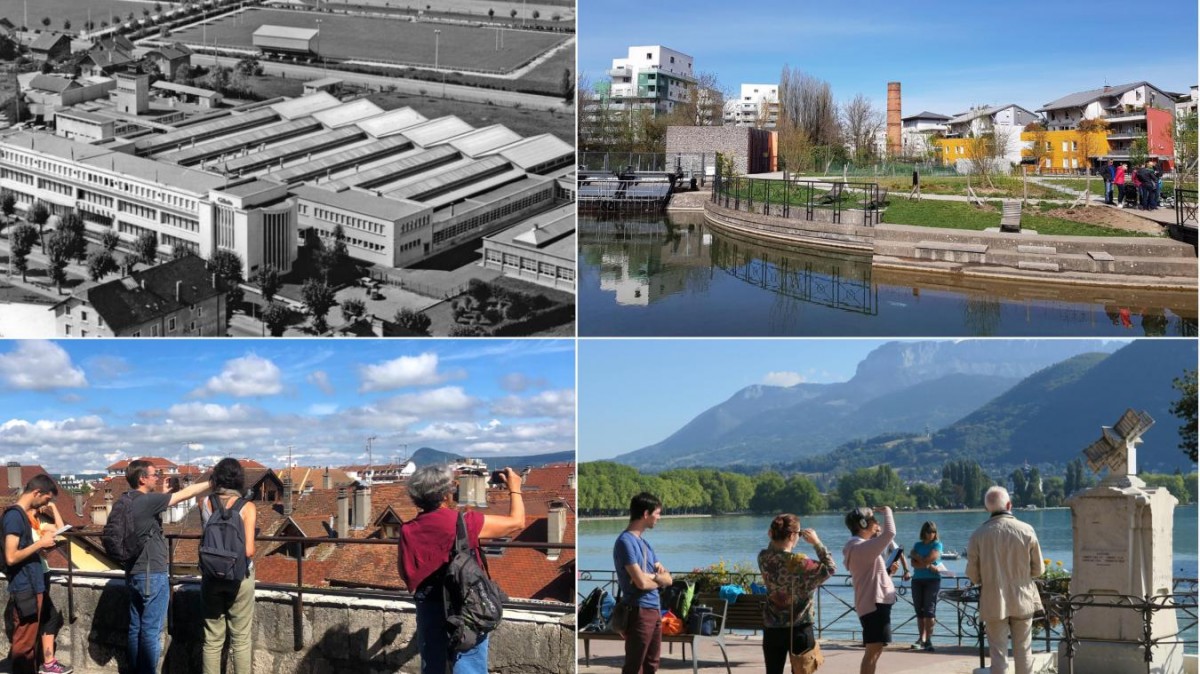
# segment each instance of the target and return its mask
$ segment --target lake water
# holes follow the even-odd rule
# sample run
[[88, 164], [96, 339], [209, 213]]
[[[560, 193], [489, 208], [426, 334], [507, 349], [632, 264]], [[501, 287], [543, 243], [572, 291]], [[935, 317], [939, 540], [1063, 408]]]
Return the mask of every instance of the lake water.
[[872, 268], [871, 257], [800, 246], [766, 245], [708, 228], [699, 213], [664, 217], [609, 219], [579, 217], [579, 329], [582, 336], [1079, 336], [1194, 336], [1197, 332], [1196, 293], [1064, 286], [1035, 281], [1006, 282]]
[[[689, 571], [720, 561], [746, 564], [755, 569], [757, 552], [766, 545], [766, 535], [772, 516], [731, 516], [707, 518], [665, 518], [646, 536], [668, 569], [674, 572]], [[936, 522], [945, 550], [965, 550], [970, 534], [987, 518], [983, 512], [943, 511], [932, 513], [896, 513], [897, 541], [907, 549], [918, 540], [920, 527], [927, 519]], [[1031, 524], [1037, 532], [1044, 556], [1053, 562], [1062, 561], [1067, 570], [1073, 567], [1073, 551], [1071, 513], [1067, 508], [1015, 512], [1018, 518]], [[626, 525], [626, 521], [582, 519], [578, 525], [577, 552], [580, 571], [602, 571], [598, 578], [607, 579], [612, 567], [612, 543]], [[1197, 579], [1197, 505], [1176, 507], [1174, 514], [1174, 543], [1173, 576]], [[841, 574], [845, 574], [840, 551], [849, 537], [840, 514], [823, 514], [802, 518], [802, 526], [815, 529], [822, 541], [832, 552]], [[902, 601], [894, 609], [893, 625], [898, 625], [912, 615], [910, 605]], [[966, 559], [944, 561], [947, 567], [961, 576], [965, 572]], [[953, 610], [942, 605], [938, 618], [953, 626]], [[857, 628], [857, 619], [850, 617], [839, 622], [838, 627]], [[596, 583], [581, 580], [579, 591], [585, 595]], [[1195, 652], [1195, 629], [1192, 629], [1188, 652]], [[795, 549], [799, 552], [810, 552], [812, 547], [802, 542]], [[849, 587], [835, 590], [838, 596], [851, 594]], [[845, 579], [834, 579], [829, 583], [840, 583]], [[943, 589], [951, 586], [944, 581]]]

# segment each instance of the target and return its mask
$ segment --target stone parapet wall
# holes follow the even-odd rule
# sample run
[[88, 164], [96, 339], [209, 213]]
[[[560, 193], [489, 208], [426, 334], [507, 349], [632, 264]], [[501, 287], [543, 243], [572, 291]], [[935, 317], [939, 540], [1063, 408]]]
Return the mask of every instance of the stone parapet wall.
[[[718, 152], [734, 157], [734, 171], [739, 175], [770, 170], [763, 163], [769, 161], [769, 137], [771, 132], [746, 127], [724, 126], [668, 126], [666, 134], [666, 151], [668, 158], [678, 154], [697, 154], [704, 153], [712, 155]], [[753, 163], [752, 167], [751, 153], [756, 153]]]
[[[293, 593], [262, 590], [256, 591], [253, 639], [254, 671], [302, 674], [389, 672], [419, 673], [414, 605], [410, 599], [398, 595], [396, 600], [305, 594], [303, 611], [303, 647], [294, 649], [293, 620]], [[76, 579], [74, 594], [76, 622], [65, 624], [57, 639], [58, 656], [79, 674], [117, 673], [124, 664], [128, 626], [128, 594], [123, 579], [87, 579]], [[507, 609], [504, 623], [491, 636], [488, 671], [509, 674], [565, 674], [575, 670], [574, 612]], [[175, 584], [172, 632], [165, 640], [162, 674], [198, 674], [201, 670], [203, 627], [201, 599], [198, 582]], [[53, 601], [66, 616], [68, 607], [67, 587], [56, 581], [50, 591]], [[0, 630], [0, 653], [7, 655], [9, 648], [7, 637]], [[7, 602], [7, 583], [0, 579], [0, 601]]]

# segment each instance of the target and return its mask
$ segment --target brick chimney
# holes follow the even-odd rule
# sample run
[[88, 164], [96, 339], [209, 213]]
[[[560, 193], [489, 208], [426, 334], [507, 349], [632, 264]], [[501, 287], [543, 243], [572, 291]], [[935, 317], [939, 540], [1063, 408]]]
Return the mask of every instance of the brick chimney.
[[331, 477], [329, 468], [330, 467], [326, 466], [324, 472], [322, 483], [322, 489], [332, 489], [332, 484]]
[[371, 508], [371, 490], [369, 485], [361, 485], [356, 488], [354, 498], [355, 500], [353, 512], [352, 528], [356, 530], [364, 530], [367, 526], [367, 520], [370, 516]]
[[338, 538], [344, 538], [348, 537], [349, 522], [350, 518], [350, 504], [346, 487], [339, 487], [337, 491], [337, 510], [335, 531]]
[[[548, 529], [547, 542], [553, 544], [564, 542], [567, 528], [567, 513], [566, 502], [556, 500], [549, 503], [547, 527]], [[561, 548], [547, 548], [547, 560], [556, 561], [561, 554]]]
[[178, 279], [175, 283], [175, 298], [177, 303], [181, 302], [181, 297], [182, 281]]
[[14, 461], [10, 461], [6, 463], [7, 473], [8, 489], [15, 490], [18, 494], [22, 491], [24, 486], [21, 479], [21, 467], [19, 463]]
[[901, 93], [901, 82], [889, 82], [888, 85], [886, 126], [887, 150], [891, 157], [899, 156], [902, 148]]

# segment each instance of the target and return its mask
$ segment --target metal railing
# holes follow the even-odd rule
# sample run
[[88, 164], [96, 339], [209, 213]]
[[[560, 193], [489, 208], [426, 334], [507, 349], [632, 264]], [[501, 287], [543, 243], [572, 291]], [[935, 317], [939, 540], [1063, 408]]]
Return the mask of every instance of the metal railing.
[[727, 178], [718, 174], [713, 181], [711, 200], [720, 206], [746, 212], [799, 220], [843, 223], [843, 215], [861, 213], [861, 223], [852, 223], [870, 228], [879, 222], [880, 212], [886, 204], [888, 192], [872, 182], [847, 182], [832, 180], [784, 178], [780, 180], [740, 177]]
[[[386, 545], [399, 548], [399, 539], [363, 539], [324, 537], [314, 538], [298, 536], [256, 536], [255, 542], [295, 544], [295, 550], [288, 556], [296, 561], [296, 583], [277, 583], [255, 582], [255, 589], [293, 592], [292, 605], [293, 649], [300, 652], [304, 647], [303, 612], [305, 594], [363, 598], [388, 599], [411, 598], [411, 590], [393, 590], [305, 586], [303, 579], [305, 543], [310, 546], [330, 543], [340, 545]], [[177, 542], [183, 540], [200, 540], [201, 534], [167, 534], [168, 548], [168, 633], [174, 635], [174, 595], [176, 582], [199, 582], [199, 575], [178, 573], [175, 555]], [[71, 545], [64, 547], [68, 567], [64, 570], [51, 569], [52, 574], [66, 577], [67, 591], [67, 620], [74, 625], [76, 618], [74, 590], [76, 578], [90, 578], [111, 579], [124, 576], [124, 572], [84, 572], [74, 570], [71, 559]], [[574, 544], [488, 540], [485, 547], [538, 549], [543, 550], [575, 550]], [[571, 605], [529, 600], [509, 600], [504, 606], [565, 613], [574, 609]], [[60, 535], [69, 538], [95, 538], [99, 534], [94, 532], [66, 532]]]
[[[1073, 595], [1043, 593], [1044, 614], [1035, 615], [1036, 640], [1048, 653], [1059, 644], [1066, 644], [1070, 662], [1079, 643], [1102, 642], [1107, 640], [1077, 637], [1074, 632], [1074, 617], [1081, 609], [1138, 611], [1145, 626], [1140, 644], [1146, 649], [1148, 659], [1153, 646], [1168, 644], [1195, 644], [1194, 634], [1200, 623], [1197, 606], [1198, 586], [1197, 578], [1173, 578], [1172, 593], [1168, 596], [1147, 598], [1097, 593]], [[986, 655], [984, 626], [977, 616], [978, 592], [965, 577], [943, 578], [938, 602], [954, 606], [954, 621], [946, 621], [944, 611], [935, 621], [935, 636], [956, 640], [959, 645], [974, 643], [978, 645], [981, 668]], [[854, 640], [860, 636], [850, 575], [836, 574], [818, 588], [814, 598], [814, 631], [819, 638], [828, 636]], [[762, 583], [761, 573], [733, 573], [693, 572], [673, 574], [675, 578], [699, 581], [707, 586], [731, 584], [746, 587]], [[893, 634], [902, 637], [917, 636], [915, 611], [909, 585], [896, 584], [897, 601], [914, 610], [891, 629]], [[580, 570], [580, 588], [600, 586], [614, 596], [617, 582], [615, 572], [606, 570]], [[1154, 614], [1166, 610], [1175, 611], [1178, 628], [1175, 634], [1151, 637], [1151, 624]], [[576, 602], [581, 602], [585, 593], [580, 592]]]

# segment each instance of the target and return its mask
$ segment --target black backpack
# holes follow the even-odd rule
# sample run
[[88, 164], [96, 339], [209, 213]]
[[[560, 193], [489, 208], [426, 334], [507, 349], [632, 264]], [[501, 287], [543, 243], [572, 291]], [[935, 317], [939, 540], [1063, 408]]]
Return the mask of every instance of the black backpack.
[[238, 497], [231, 508], [225, 508], [219, 495], [209, 495], [211, 514], [204, 525], [199, 548], [199, 565], [202, 576], [207, 579], [240, 582], [248, 576], [248, 563], [246, 555], [246, 542], [244, 525], [240, 512], [247, 502], [244, 498]]
[[686, 621], [690, 612], [695, 592], [695, 585], [694, 581], [680, 579], [673, 581], [672, 585], [659, 590], [660, 598], [660, 609], [669, 610], [682, 620]]
[[581, 631], [601, 631], [603, 622], [601, 609], [608, 594], [601, 586], [593, 589], [580, 605], [576, 623]]
[[456, 539], [443, 579], [443, 593], [446, 627], [450, 649], [455, 652], [464, 652], [474, 647], [499, 625], [503, 612], [502, 604], [508, 598], [487, 572], [486, 561], [480, 564], [481, 557], [469, 547], [464, 515], [458, 512]]
[[132, 488], [120, 496], [113, 505], [102, 532], [102, 542], [106, 555], [126, 569], [130, 568], [141, 554], [144, 544], [136, 532], [131, 502], [142, 493]]

